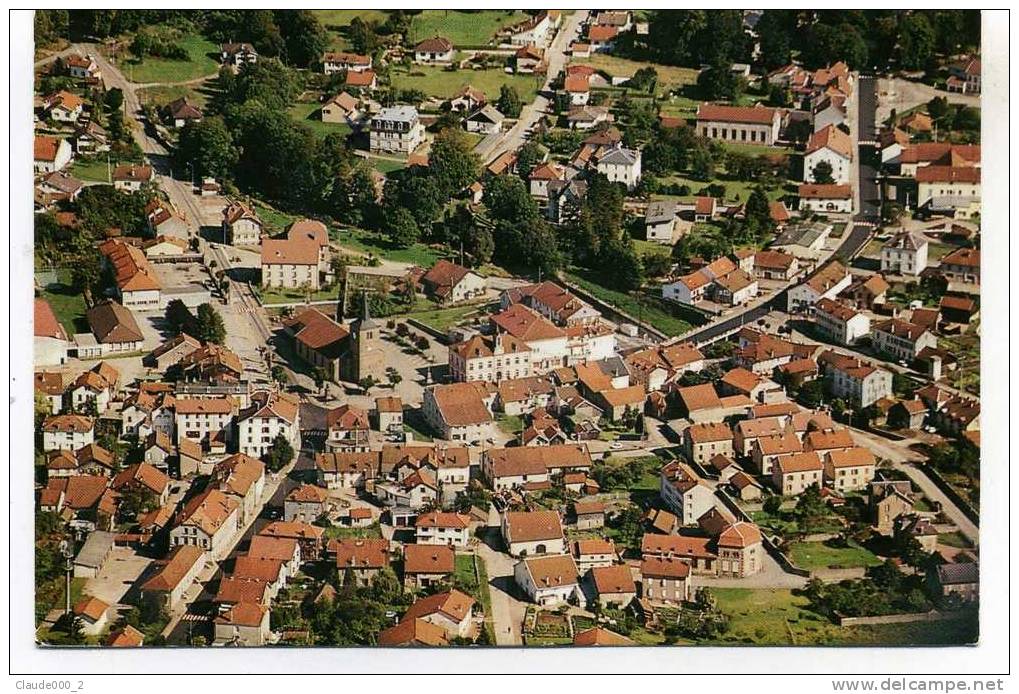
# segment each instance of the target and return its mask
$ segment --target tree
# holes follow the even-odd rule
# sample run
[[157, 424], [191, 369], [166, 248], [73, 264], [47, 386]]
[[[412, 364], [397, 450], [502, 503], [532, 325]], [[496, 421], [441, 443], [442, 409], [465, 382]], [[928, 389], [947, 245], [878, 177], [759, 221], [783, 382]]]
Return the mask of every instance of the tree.
[[527, 180], [534, 167], [543, 160], [546, 154], [545, 150], [540, 144], [533, 140], [529, 140], [517, 151], [517, 158], [516, 167], [517, 173], [522, 179]]
[[366, 393], [377, 384], [376, 380], [373, 376], [369, 374], [359, 380], [358, 384], [362, 391]]
[[764, 511], [770, 515], [774, 515], [778, 513], [781, 507], [782, 501], [781, 497], [777, 495], [771, 495], [765, 499], [762, 506]]
[[179, 299], [172, 299], [167, 305], [165, 310], [164, 317], [171, 331], [177, 334], [186, 333], [193, 336], [197, 335], [198, 331], [197, 324], [194, 316], [183, 302]]
[[281, 385], [285, 385], [289, 380], [285, 369], [281, 365], [277, 364], [272, 367], [270, 373], [272, 380]]
[[754, 232], [760, 234], [771, 231], [775, 228], [771, 215], [770, 202], [763, 187], [755, 186], [747, 200], [744, 210], [746, 223], [751, 226]]
[[711, 66], [699, 73], [697, 80], [697, 85], [703, 98], [710, 100], [718, 100], [735, 101], [742, 92], [744, 87], [743, 80], [730, 69], [730, 63], [723, 59], [714, 62]]
[[644, 273], [649, 277], [660, 277], [666, 275], [671, 270], [672, 264], [670, 256], [664, 253], [652, 252], [648, 252], [642, 256], [642, 264], [644, 269]]
[[378, 25], [374, 22], [367, 22], [360, 17], [354, 17], [347, 28], [346, 38], [350, 41], [353, 50], [361, 54], [370, 55], [376, 52], [381, 45], [381, 41], [378, 35]]
[[399, 248], [407, 248], [417, 242], [420, 232], [417, 222], [409, 210], [403, 207], [398, 207], [390, 212], [387, 219], [390, 240], [393, 245]]
[[505, 220], [518, 220], [534, 218], [538, 216], [538, 209], [525, 184], [518, 178], [514, 176], [500, 175], [490, 179], [484, 190], [483, 202], [493, 218]]
[[715, 163], [713, 155], [707, 146], [702, 143], [700, 143], [690, 151], [690, 169], [691, 177], [700, 181], [709, 181], [714, 178], [715, 172]]
[[833, 171], [831, 164], [826, 161], [822, 160], [813, 167], [811, 174], [813, 181], [818, 184], [834, 184]]
[[154, 492], [141, 484], [130, 484], [122, 489], [117, 512], [120, 517], [128, 521], [135, 521], [141, 516], [159, 507], [159, 500]]
[[902, 67], [908, 70], [918, 70], [926, 66], [935, 51], [935, 44], [936, 38], [934, 29], [926, 16], [917, 12], [912, 12], [906, 14], [900, 21], [898, 29], [899, 33], [898, 49]]
[[263, 457], [262, 460], [270, 471], [277, 472], [290, 463], [294, 456], [294, 450], [290, 442], [281, 431], [274, 439], [270, 448]]
[[398, 370], [393, 367], [388, 367], [386, 370], [387, 379], [391, 387], [394, 388], [403, 380], [401, 375]]
[[319, 61], [323, 52], [328, 48], [329, 38], [324, 28], [315, 15], [310, 10], [298, 10], [288, 9], [274, 12], [275, 18], [283, 37], [287, 61], [292, 65], [304, 68], [310, 67]]
[[117, 88], [111, 88], [105, 93], [104, 102], [106, 109], [110, 112], [120, 111], [124, 101], [122, 89]]
[[232, 178], [234, 168], [239, 160], [239, 154], [233, 142], [231, 135], [222, 119], [214, 115], [198, 121], [188, 121], [180, 132], [177, 146], [174, 150], [174, 165], [177, 170], [182, 172], [190, 170], [195, 181], [205, 177], [224, 179]]
[[471, 145], [467, 140], [464, 132], [459, 129], [450, 128], [440, 131], [434, 141], [429, 154], [429, 169], [439, 188], [441, 198], [451, 198], [477, 179], [480, 162]]
[[602, 279], [608, 286], [627, 291], [638, 289], [643, 282], [643, 269], [632, 244], [629, 240], [611, 239], [602, 248], [599, 258], [599, 263], [604, 274]]
[[195, 327], [197, 334], [194, 336], [203, 341], [221, 345], [225, 340], [226, 336], [226, 330], [221, 315], [208, 303], [203, 303], [198, 307]]
[[505, 84], [501, 86], [499, 97], [495, 105], [501, 113], [510, 118], [519, 118], [522, 108], [522, 101], [516, 87]]

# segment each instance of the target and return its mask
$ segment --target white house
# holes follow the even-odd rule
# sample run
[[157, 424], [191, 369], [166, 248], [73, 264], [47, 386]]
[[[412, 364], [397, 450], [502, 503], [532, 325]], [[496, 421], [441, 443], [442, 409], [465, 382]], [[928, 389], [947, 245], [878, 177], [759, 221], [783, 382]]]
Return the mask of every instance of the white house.
[[579, 589], [578, 571], [572, 556], [565, 554], [549, 556], [526, 558], [518, 562], [514, 568], [514, 577], [517, 584], [527, 595], [531, 601], [543, 606], [551, 606], [561, 604], [570, 600]]
[[896, 235], [882, 246], [881, 253], [881, 272], [885, 273], [909, 276], [919, 276], [928, 265], [928, 252], [929, 244], [926, 238], [921, 234], [904, 230]]
[[624, 183], [628, 191], [632, 191], [639, 184], [641, 177], [641, 150], [627, 148], [619, 146], [598, 157], [597, 166], [597, 171], [607, 177], [610, 182], [620, 182]]
[[667, 245], [673, 245], [681, 238], [691, 231], [694, 223], [679, 218], [678, 202], [671, 200], [662, 200], [649, 202], [644, 219], [646, 240]]
[[486, 104], [465, 119], [465, 127], [468, 132], [481, 133], [487, 135], [498, 134], [502, 129], [505, 118], [501, 113], [492, 106]]
[[851, 213], [853, 208], [853, 201], [852, 186], [847, 184], [812, 184], [801, 184], [798, 189], [799, 203], [799, 210], [829, 213]]
[[373, 65], [373, 60], [371, 56], [348, 52], [325, 52], [322, 57], [323, 72], [327, 75], [345, 71], [365, 71], [371, 69]]
[[829, 298], [822, 298], [814, 304], [814, 321], [822, 333], [837, 344], [849, 346], [855, 344], [870, 333], [870, 318], [865, 314], [844, 304]]
[[272, 447], [277, 436], [282, 433], [296, 451], [300, 449], [299, 407], [297, 402], [286, 394], [255, 393], [252, 397], [252, 406], [239, 414], [237, 423], [238, 431], [238, 451], [254, 458], [262, 458]]
[[259, 246], [264, 228], [263, 222], [249, 207], [239, 201], [230, 201], [223, 211], [222, 228], [224, 242], [232, 245]]
[[148, 165], [124, 164], [118, 166], [114, 169], [112, 177], [114, 187], [118, 190], [129, 192], [135, 192], [141, 189], [144, 184], [154, 181], [155, 177], [154, 169]]
[[413, 47], [414, 56], [414, 62], [426, 64], [444, 64], [453, 62], [454, 52], [454, 48], [452, 43], [446, 38], [439, 36], [423, 40]]
[[65, 362], [69, 345], [69, 338], [63, 326], [59, 323], [48, 302], [37, 297], [34, 301], [34, 331], [33, 358], [36, 365], [40, 366], [61, 364]]
[[849, 135], [833, 125], [829, 125], [812, 134], [808, 141], [803, 160], [803, 173], [805, 182], [817, 182], [816, 167], [823, 162], [829, 165], [831, 169], [831, 176], [835, 184], [847, 184], [851, 181], [853, 150], [853, 142]]
[[806, 310], [823, 298], [832, 299], [852, 283], [852, 276], [841, 262], [832, 260], [814, 272], [802, 283], [789, 289], [787, 295], [787, 310], [793, 312]]
[[46, 417], [42, 424], [43, 450], [47, 452], [57, 450], [76, 451], [85, 446], [94, 443], [94, 422], [93, 418], [72, 414], [54, 415]]
[[696, 130], [701, 136], [715, 140], [734, 143], [773, 145], [778, 140], [781, 126], [781, 115], [778, 109], [764, 107], [759, 104], [753, 107], [740, 107], [707, 103], [703, 103], [698, 106], [696, 118]]
[[872, 342], [875, 350], [880, 353], [890, 354], [897, 359], [911, 362], [925, 348], [937, 349], [937, 337], [926, 327], [898, 319], [890, 319], [874, 325], [872, 331]]
[[424, 392], [422, 412], [425, 419], [444, 439], [469, 443], [481, 442], [493, 437], [494, 431], [494, 420], [491, 413], [491, 404], [494, 400], [494, 393], [482, 382], [443, 384], [427, 388]]
[[412, 106], [403, 105], [384, 108], [371, 119], [369, 142], [371, 152], [393, 152], [409, 154], [415, 150], [424, 140], [424, 126], [420, 123], [417, 110]]
[[72, 160], [73, 154], [71, 145], [66, 139], [41, 135], [36, 135], [34, 141], [34, 153], [33, 168], [36, 173], [51, 173], [63, 169]]
[[549, 554], [560, 554], [566, 551], [565, 539], [561, 520], [557, 511], [541, 510], [539, 511], [506, 511], [502, 516], [501, 533], [509, 554], [518, 557]]
[[470, 538], [470, 517], [464, 514], [434, 511], [419, 515], [415, 523], [415, 535], [417, 544], [431, 544], [444, 545], [462, 548], [466, 548]]
[[178, 524], [170, 530], [170, 546], [191, 545], [201, 548], [214, 556], [218, 556], [229, 547], [238, 526], [238, 502], [216, 489], [209, 489], [189, 501], [180, 512]]
[[892, 394], [892, 373], [884, 369], [878, 368], [859, 359], [840, 354], [830, 350], [819, 355], [818, 362], [825, 376], [826, 382], [833, 396], [849, 401], [855, 407], [866, 407], [875, 402]]
[[193, 398], [178, 399], [175, 404], [175, 429], [178, 441], [184, 438], [207, 445], [213, 442], [224, 443], [232, 439], [231, 431], [236, 409], [235, 401], [230, 397], [197, 397]]
[[660, 495], [665, 503], [679, 518], [684, 525], [693, 524], [705, 513], [714, 507], [714, 495], [712, 491], [694, 470], [685, 463], [674, 461], [663, 467], [660, 473]]

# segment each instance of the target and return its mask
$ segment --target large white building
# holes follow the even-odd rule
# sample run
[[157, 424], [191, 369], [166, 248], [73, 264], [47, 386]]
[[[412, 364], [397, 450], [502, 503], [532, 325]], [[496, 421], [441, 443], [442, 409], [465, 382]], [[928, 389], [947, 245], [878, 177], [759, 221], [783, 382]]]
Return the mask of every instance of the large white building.
[[379, 113], [372, 117], [370, 124], [370, 151], [387, 153], [391, 152], [408, 154], [415, 150], [424, 140], [424, 126], [420, 123], [417, 110], [412, 106], [402, 105], [382, 109]]
[[909, 276], [918, 276], [927, 267], [929, 243], [925, 237], [918, 233], [902, 231], [883, 245], [881, 252], [881, 273], [886, 273]]
[[873, 366], [857, 358], [843, 355], [830, 350], [819, 355], [818, 362], [825, 376], [825, 381], [833, 397], [847, 400], [855, 407], [866, 407], [883, 398], [892, 395], [892, 374], [887, 370]]
[[706, 103], [701, 103], [698, 108], [696, 119], [696, 130], [702, 137], [733, 143], [772, 145], [778, 140], [781, 124], [780, 110], [759, 105], [752, 107], [740, 107]]
[[714, 507], [714, 493], [688, 464], [674, 461], [664, 466], [660, 473], [660, 496], [671, 511], [677, 515], [683, 525], [692, 525], [705, 513]]
[[449, 346], [449, 363], [450, 377], [455, 381], [484, 381], [496, 383], [506, 379], [524, 378], [532, 375], [531, 350], [527, 345], [508, 334], [498, 334], [490, 336], [476, 335], [465, 341]]
[[817, 182], [816, 167], [823, 162], [829, 165], [833, 182], [837, 184], [848, 184], [851, 180], [853, 152], [853, 145], [851, 137], [840, 129], [829, 124], [824, 128], [814, 133], [809, 139], [803, 160], [803, 169], [804, 181], [811, 182]]
[[303, 289], [317, 291], [320, 287], [320, 246], [312, 240], [300, 238], [268, 239], [262, 241], [261, 252], [262, 286], [272, 288]]
[[299, 408], [298, 403], [285, 394], [256, 393], [252, 397], [252, 406], [238, 416], [238, 451], [254, 458], [262, 458], [272, 447], [277, 436], [282, 433], [296, 451], [300, 449]]
[[597, 166], [598, 173], [605, 175], [610, 182], [622, 182], [630, 192], [635, 189], [641, 180], [641, 154], [640, 150], [621, 147], [617, 147], [598, 157]]
[[823, 298], [814, 305], [814, 322], [822, 332], [831, 340], [842, 345], [852, 345], [870, 333], [870, 318], [865, 314], [849, 306], [828, 298]]
[[230, 397], [197, 397], [177, 400], [175, 404], [175, 429], [178, 441], [186, 437], [194, 442], [207, 444], [217, 441], [222, 444], [228, 443], [232, 438], [231, 430], [236, 408], [235, 401]]

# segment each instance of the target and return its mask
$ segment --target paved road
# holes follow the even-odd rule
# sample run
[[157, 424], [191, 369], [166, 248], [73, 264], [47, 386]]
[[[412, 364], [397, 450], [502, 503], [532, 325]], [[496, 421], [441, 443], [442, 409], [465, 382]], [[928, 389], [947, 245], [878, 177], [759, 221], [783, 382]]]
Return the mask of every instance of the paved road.
[[[485, 562], [489, 580], [489, 588], [492, 606], [492, 617], [496, 640], [496, 645], [505, 646], [523, 645], [521, 627], [526, 606], [511, 593], [515, 588], [513, 570], [516, 560], [482, 541], [478, 546], [478, 554]], [[487, 541], [499, 547], [502, 540], [499, 536], [499, 515], [494, 508], [490, 508], [489, 527], [485, 529]]]
[[893, 467], [905, 473], [929, 499], [939, 502], [944, 513], [958, 528], [960, 532], [975, 544], [979, 542], [979, 527], [968, 518], [958, 507], [916, 464], [923, 460], [923, 456], [908, 447], [911, 441], [907, 440], [902, 442], [892, 441], [868, 432], [853, 428], [851, 433], [856, 442], [870, 449], [876, 456], [892, 461]]
[[877, 131], [875, 115], [877, 106], [876, 79], [869, 75], [861, 75], [858, 81], [858, 106], [857, 111], [858, 125], [856, 129], [859, 142], [857, 156], [859, 162], [857, 187], [860, 203], [857, 220], [862, 221], [877, 222], [880, 216], [880, 192], [876, 181], [877, 172], [872, 164], [877, 153], [874, 143], [877, 137]]
[[548, 66], [548, 79], [536, 96], [533, 102], [523, 107], [516, 124], [500, 137], [484, 139], [475, 147], [475, 151], [484, 162], [489, 162], [505, 152], [518, 150], [526, 142], [527, 134], [550, 109], [551, 101], [547, 95], [551, 93], [549, 85], [564, 67], [567, 61], [566, 52], [572, 39], [576, 37], [576, 29], [588, 17], [588, 10], [578, 10], [564, 19], [563, 25], [546, 51]]

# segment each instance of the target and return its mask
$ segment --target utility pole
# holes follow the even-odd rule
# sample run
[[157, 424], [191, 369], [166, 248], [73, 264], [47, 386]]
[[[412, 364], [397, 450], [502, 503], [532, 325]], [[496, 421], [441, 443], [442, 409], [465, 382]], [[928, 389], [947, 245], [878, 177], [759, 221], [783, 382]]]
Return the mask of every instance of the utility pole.
[[64, 559], [65, 583], [65, 616], [70, 617], [71, 611], [71, 578], [73, 569], [72, 564], [73, 551], [72, 546], [68, 540], [62, 540], [60, 544], [60, 551]]

